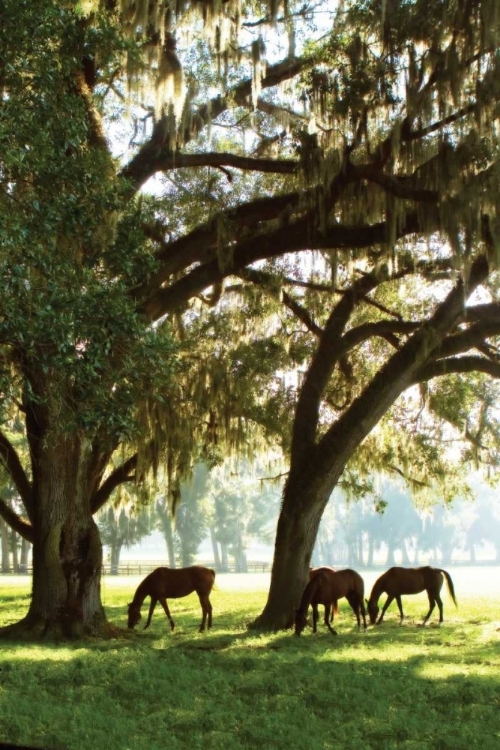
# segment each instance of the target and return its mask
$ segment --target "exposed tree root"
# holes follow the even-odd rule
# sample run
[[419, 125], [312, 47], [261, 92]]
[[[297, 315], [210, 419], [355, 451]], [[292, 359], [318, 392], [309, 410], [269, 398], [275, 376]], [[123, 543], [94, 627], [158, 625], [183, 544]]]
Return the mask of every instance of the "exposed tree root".
[[29, 642], [58, 642], [72, 640], [130, 638], [132, 635], [130, 630], [115, 625], [102, 618], [87, 624], [81, 622], [69, 621], [63, 618], [59, 620], [46, 620], [28, 615], [20, 621], [4, 627], [0, 628], [0, 640], [5, 640]]

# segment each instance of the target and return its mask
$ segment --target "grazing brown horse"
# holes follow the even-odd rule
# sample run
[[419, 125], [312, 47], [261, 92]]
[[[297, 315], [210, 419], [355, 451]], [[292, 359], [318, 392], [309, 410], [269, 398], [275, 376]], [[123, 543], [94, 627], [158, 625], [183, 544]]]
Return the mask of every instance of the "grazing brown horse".
[[[310, 579], [319, 572], [324, 570], [328, 570], [334, 572], [336, 572], [334, 568], [330, 566], [322, 566], [318, 567], [309, 567], [309, 579]], [[331, 604], [331, 609], [330, 622], [332, 622], [334, 618], [334, 615], [337, 615], [339, 611], [338, 608], [338, 601], [334, 600]]]
[[[380, 624], [389, 605], [396, 599], [400, 614], [400, 623], [404, 618], [401, 596], [420, 593], [426, 590], [429, 600], [430, 609], [421, 624], [425, 624], [431, 615], [437, 602], [440, 615], [439, 623], [443, 623], [443, 605], [440, 595], [444, 576], [446, 580], [449, 592], [453, 602], [457, 605], [452, 579], [448, 572], [442, 569], [427, 566], [414, 568], [392, 567], [376, 580], [367, 603], [367, 608], [371, 624]], [[388, 595], [379, 617], [377, 618], [379, 612], [378, 601], [384, 591]]]
[[336, 613], [338, 599], [346, 597], [357, 618], [358, 628], [361, 626], [360, 613], [363, 618], [364, 627], [366, 630], [366, 620], [364, 602], [364, 582], [360, 575], [353, 570], [347, 569], [337, 572], [327, 568], [323, 568], [311, 574], [310, 570], [310, 579], [304, 590], [299, 607], [295, 612], [295, 634], [299, 636], [307, 624], [307, 612], [310, 604], [312, 606], [313, 616], [313, 632], [317, 631], [317, 623], [319, 616], [318, 607], [321, 603], [325, 607], [324, 620], [325, 624], [333, 635], [338, 635], [330, 624], [330, 615], [332, 608]]
[[175, 627], [167, 603], [167, 598], [182, 598], [194, 592], [198, 594], [203, 616], [199, 632], [204, 632], [208, 616], [208, 628], [212, 627], [212, 607], [209, 598], [215, 579], [215, 571], [201, 566], [192, 566], [179, 569], [172, 569], [165, 567], [157, 568], [147, 576], [139, 585], [136, 591], [132, 602], [128, 604], [128, 627], [133, 628], [140, 620], [142, 603], [148, 595], [151, 599], [148, 617], [144, 629], [149, 627], [155, 607], [159, 600], [169, 621], [172, 631]]

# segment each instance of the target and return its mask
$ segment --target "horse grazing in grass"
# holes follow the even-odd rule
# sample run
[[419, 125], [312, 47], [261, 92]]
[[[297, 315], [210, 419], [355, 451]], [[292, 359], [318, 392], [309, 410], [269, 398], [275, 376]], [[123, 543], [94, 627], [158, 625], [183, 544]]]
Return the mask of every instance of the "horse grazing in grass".
[[[334, 572], [336, 572], [334, 568], [330, 566], [322, 566], [318, 567], [309, 567], [309, 579], [310, 579], [319, 572], [324, 570], [328, 570]], [[337, 600], [331, 602], [331, 607], [330, 622], [332, 622], [334, 618], [334, 615], [338, 614], [338, 604]]]
[[[426, 566], [414, 568], [392, 567], [378, 578], [374, 584], [367, 605], [368, 612], [371, 624], [380, 624], [389, 605], [396, 599], [400, 614], [400, 623], [404, 618], [401, 596], [420, 593], [426, 590], [429, 600], [430, 608], [422, 623], [426, 623], [430, 617], [437, 603], [440, 615], [439, 623], [443, 623], [443, 605], [440, 595], [444, 576], [446, 580], [449, 592], [453, 602], [457, 605], [452, 579], [448, 572], [442, 569]], [[388, 594], [387, 599], [377, 620], [379, 610], [378, 601], [383, 592]]]
[[136, 591], [132, 602], [128, 604], [128, 628], [133, 628], [140, 620], [142, 603], [148, 595], [151, 599], [148, 617], [144, 629], [148, 628], [156, 605], [159, 600], [164, 610], [172, 630], [174, 630], [174, 622], [168, 609], [167, 598], [182, 598], [196, 591], [198, 595], [202, 610], [202, 620], [199, 632], [203, 632], [208, 618], [207, 628], [212, 627], [212, 606], [209, 598], [215, 579], [215, 571], [201, 566], [192, 566], [179, 569], [172, 569], [165, 567], [157, 568], [147, 576], [139, 585]]
[[340, 571], [335, 571], [329, 568], [322, 568], [316, 571], [310, 571], [310, 579], [304, 590], [299, 607], [295, 612], [294, 624], [295, 628], [295, 634], [299, 636], [307, 624], [307, 612], [310, 604], [312, 606], [313, 616], [313, 632], [317, 631], [317, 622], [319, 618], [318, 605], [324, 605], [324, 623], [333, 635], [338, 635], [330, 624], [330, 616], [333, 606], [333, 612], [338, 613], [337, 601], [342, 597], [347, 599], [357, 618], [358, 629], [361, 625], [360, 614], [363, 618], [364, 627], [366, 630], [366, 619], [364, 603], [364, 582], [360, 575], [353, 570], [347, 569]]

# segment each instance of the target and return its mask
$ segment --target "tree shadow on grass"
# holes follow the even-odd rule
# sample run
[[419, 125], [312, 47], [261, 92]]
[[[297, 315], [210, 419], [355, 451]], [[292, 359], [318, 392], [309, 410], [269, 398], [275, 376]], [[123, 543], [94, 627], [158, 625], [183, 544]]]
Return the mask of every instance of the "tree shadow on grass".
[[470, 640], [454, 648], [462, 631], [451, 628], [441, 643], [424, 640], [432, 632], [423, 629], [424, 641], [415, 642], [416, 628], [372, 629], [361, 635], [344, 623], [337, 638], [326, 632], [295, 637], [290, 631], [270, 635], [249, 630], [197, 633], [198, 614], [184, 612], [182, 633], [169, 633], [166, 622], [151, 632], [140, 633], [128, 643], [112, 642], [56, 647], [25, 646], [0, 652], [1, 685], [9, 699], [0, 704], [0, 739], [75, 750], [91, 747], [155, 749], [169, 745], [180, 750], [202, 747], [224, 748], [232, 746], [306, 750], [313, 748], [374, 748], [416, 750], [492, 750], [498, 747], [499, 720], [498, 673], [484, 658], [485, 650], [493, 656], [495, 643]]

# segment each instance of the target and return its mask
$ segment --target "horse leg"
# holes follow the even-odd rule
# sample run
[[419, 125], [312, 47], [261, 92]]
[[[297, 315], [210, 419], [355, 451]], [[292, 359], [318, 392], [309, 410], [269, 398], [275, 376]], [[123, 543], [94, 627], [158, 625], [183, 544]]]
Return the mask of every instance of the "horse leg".
[[170, 624], [172, 632], [174, 629], [174, 625], [175, 625], [170, 613], [167, 602], [166, 598], [160, 598], [160, 602], [165, 612], [167, 618]]
[[388, 595], [388, 597], [383, 607], [380, 615], [377, 621], [377, 624], [380, 624], [382, 621], [385, 613], [390, 605], [394, 599], [394, 596], [392, 596]]
[[439, 594], [438, 593], [435, 598], [438, 605], [440, 616], [439, 621], [440, 625], [443, 621], [443, 603]]
[[[435, 607], [436, 602], [433, 597], [429, 594], [428, 595], [430, 608], [421, 625], [425, 625], [429, 619]], [[440, 611], [442, 611], [442, 602], [441, 604]]]
[[404, 615], [402, 605], [401, 595], [396, 595], [395, 597], [398, 607], [400, 614], [400, 623], [401, 625], [404, 619]]
[[[333, 635], [337, 635], [337, 631], [331, 626], [330, 622], [333, 622], [334, 617], [333, 616], [333, 610], [330, 603], [325, 605], [325, 613], [324, 620], [325, 624], [329, 630]], [[331, 617], [329, 616], [331, 612]]]
[[348, 602], [356, 617], [358, 628], [359, 629], [361, 624], [360, 619], [360, 608], [358, 598], [355, 592], [350, 592], [345, 596]]
[[155, 608], [158, 600], [155, 597], [154, 599], [151, 595], [151, 599], [150, 606], [147, 621], [144, 627], [145, 630], [149, 627], [152, 617]]
[[366, 611], [363, 598], [362, 595], [359, 600], [360, 606], [361, 615], [363, 619], [364, 630], [366, 631], [367, 627], [366, 616]]
[[357, 598], [356, 596], [355, 603], [355, 611], [357, 622], [358, 628], [358, 632], [361, 627], [361, 615], [363, 618], [363, 622], [364, 630], [368, 629], [367, 628], [366, 621], [366, 614], [362, 598]]
[[316, 604], [312, 604], [313, 625], [313, 633], [317, 633], [317, 623], [319, 618], [319, 614], [318, 605]]
[[212, 607], [209, 600], [208, 596], [199, 595], [199, 600], [201, 605], [202, 611], [202, 621], [200, 627], [199, 632], [203, 632], [205, 629], [207, 618], [208, 616], [208, 628], [210, 628], [212, 624]]

